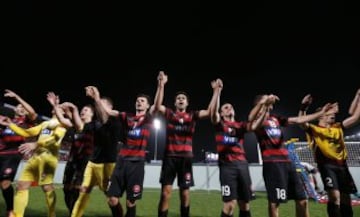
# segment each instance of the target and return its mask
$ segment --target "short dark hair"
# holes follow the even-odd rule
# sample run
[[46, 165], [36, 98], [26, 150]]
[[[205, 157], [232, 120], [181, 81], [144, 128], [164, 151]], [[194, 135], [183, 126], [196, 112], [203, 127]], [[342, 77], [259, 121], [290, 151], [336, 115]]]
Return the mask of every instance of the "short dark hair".
[[188, 96], [187, 92], [183, 91], [177, 91], [175, 95], [175, 99], [176, 101], [176, 97], [181, 94], [186, 96], [188, 102], [190, 99], [189, 98], [189, 94]]
[[141, 93], [137, 95], [136, 98], [142, 97], [147, 99], [149, 105], [151, 105], [152, 101], [152, 100], [150, 96], [146, 94]]
[[87, 104], [82, 107], [87, 107], [91, 109], [93, 113], [95, 113], [95, 109], [94, 105], [90, 104]]

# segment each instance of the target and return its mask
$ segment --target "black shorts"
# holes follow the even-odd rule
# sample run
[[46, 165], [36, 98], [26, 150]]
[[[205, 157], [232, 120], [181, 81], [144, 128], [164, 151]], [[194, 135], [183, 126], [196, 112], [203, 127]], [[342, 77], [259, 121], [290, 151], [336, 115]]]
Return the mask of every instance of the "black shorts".
[[112, 197], [121, 197], [126, 190], [127, 200], [138, 200], [142, 198], [143, 186], [145, 171], [145, 161], [135, 161], [125, 160], [121, 158], [118, 158], [117, 162], [110, 180], [107, 191], [107, 196]]
[[22, 158], [23, 157], [19, 154], [8, 154], [6, 155], [0, 155], [0, 181], [4, 180], [8, 180], [13, 181], [15, 177], [19, 164]]
[[263, 176], [267, 193], [268, 199], [270, 202], [277, 203], [285, 203], [288, 199], [300, 200], [307, 199], [307, 196], [299, 175], [296, 171], [295, 167], [290, 161], [289, 163], [285, 162], [263, 162]]
[[68, 185], [81, 186], [81, 184], [83, 180], [84, 173], [88, 160], [86, 159], [82, 160], [74, 161], [68, 161], [65, 167], [63, 179], [63, 183], [64, 185]]
[[233, 200], [241, 200], [247, 202], [251, 200], [252, 193], [251, 184], [251, 179], [248, 166], [248, 163], [244, 162], [242, 163], [238, 162], [236, 163], [231, 163], [221, 164], [219, 167], [219, 171], [221, 188], [222, 200], [226, 202]]
[[352, 176], [347, 166], [345, 165], [340, 165], [328, 164], [320, 165], [319, 163], [318, 167], [321, 175], [322, 181], [324, 185], [324, 189], [327, 190], [337, 189], [341, 192], [347, 193], [349, 194], [358, 192]]
[[192, 165], [192, 159], [190, 158], [174, 157], [167, 157], [163, 159], [160, 178], [160, 183], [163, 185], [172, 185], [174, 181], [176, 176], [177, 176], [178, 180], [177, 178], [178, 187], [183, 188], [188, 188], [195, 185], [194, 184]]

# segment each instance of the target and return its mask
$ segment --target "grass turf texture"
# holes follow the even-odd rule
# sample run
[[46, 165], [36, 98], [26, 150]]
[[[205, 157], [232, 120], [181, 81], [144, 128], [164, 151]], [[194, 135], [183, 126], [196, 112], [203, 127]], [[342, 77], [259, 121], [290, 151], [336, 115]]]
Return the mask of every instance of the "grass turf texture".
[[[198, 191], [191, 191], [191, 210], [190, 212], [192, 217], [215, 217], [220, 216], [222, 205], [221, 196], [219, 191]], [[145, 189], [142, 199], [137, 203], [137, 217], [152, 217], [157, 216], [157, 209], [160, 192], [160, 189]], [[43, 191], [38, 187], [31, 187], [30, 192], [29, 203], [25, 213], [25, 217], [47, 217], [47, 209]], [[106, 199], [103, 193], [95, 188], [91, 194], [90, 200], [84, 214], [85, 217], [109, 217], [111, 214], [106, 202]], [[256, 199], [251, 202], [251, 208], [252, 216], [257, 217], [257, 216], [262, 217], [267, 216], [267, 207], [266, 192], [256, 192]], [[57, 198], [57, 205], [56, 209], [57, 217], [68, 217], [68, 212], [64, 203], [63, 194], [60, 184], [58, 185], [56, 190]], [[320, 204], [311, 200], [309, 205], [311, 217], [326, 217], [326, 204]], [[169, 213], [168, 217], [179, 217], [179, 195], [177, 190], [174, 190], [171, 199]], [[292, 200], [280, 205], [280, 216], [295, 216], [295, 205]], [[0, 216], [4, 216], [5, 210], [5, 205], [2, 196], [0, 196]], [[360, 216], [360, 206], [353, 206], [354, 216]], [[237, 207], [234, 217], [238, 217], [238, 209]], [[124, 197], [121, 201], [124, 207]]]

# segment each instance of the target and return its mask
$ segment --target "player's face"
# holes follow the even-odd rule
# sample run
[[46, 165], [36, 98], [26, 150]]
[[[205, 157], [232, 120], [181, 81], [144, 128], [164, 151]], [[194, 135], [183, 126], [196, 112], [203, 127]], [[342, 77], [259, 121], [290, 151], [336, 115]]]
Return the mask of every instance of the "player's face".
[[135, 105], [136, 109], [137, 110], [141, 111], [145, 111], [149, 109], [150, 107], [149, 103], [146, 97], [137, 97]]
[[188, 105], [188, 101], [187, 96], [183, 94], [180, 94], [176, 96], [175, 101], [175, 107], [178, 109], [180, 109], [185, 110], [186, 109]]
[[221, 110], [220, 114], [222, 117], [226, 116], [224, 117], [234, 116], [235, 114], [235, 113], [234, 109], [232, 105], [228, 103], [227, 103], [223, 105], [222, 105], [221, 109], [219, 110]]
[[21, 116], [27, 115], [28, 113], [25, 109], [21, 104], [18, 104], [15, 108], [14, 110], [16, 115]]
[[93, 110], [89, 107], [88, 106], [84, 106], [81, 111], [80, 114], [81, 119], [84, 120], [88, 119], [92, 119], [92, 118], [94, 114]]
[[332, 124], [335, 123], [336, 119], [336, 115], [334, 114], [330, 114], [326, 115], [323, 115], [320, 119], [324, 122], [328, 124]]

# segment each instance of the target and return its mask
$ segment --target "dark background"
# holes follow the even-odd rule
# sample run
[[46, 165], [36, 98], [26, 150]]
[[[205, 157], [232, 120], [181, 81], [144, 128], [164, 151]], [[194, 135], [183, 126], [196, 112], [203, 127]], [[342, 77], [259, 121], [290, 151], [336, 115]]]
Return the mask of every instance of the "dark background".
[[[173, 98], [176, 91], [185, 90], [190, 94], [190, 109], [206, 109], [212, 93], [210, 81], [219, 77], [225, 82], [221, 102], [230, 101], [235, 107], [238, 120], [244, 120], [251, 107], [254, 96], [261, 93], [274, 93], [282, 99], [276, 105], [275, 112], [286, 115], [296, 115], [302, 97], [308, 93], [314, 94], [314, 102], [313, 109], [330, 101], [340, 103], [339, 121], [345, 118], [351, 101], [359, 87], [359, 17], [357, 7], [346, 1], [256, 1], [231, 3], [179, 4], [141, 3], [127, 4], [119, 2], [75, 2], [60, 1], [42, 2], [16, 1], [14, 15], [5, 19], [3, 44], [5, 49], [2, 61], [0, 85], [1, 89], [12, 89], [33, 105], [38, 112], [45, 115], [50, 115], [50, 107], [46, 100], [46, 91], [54, 91], [60, 95], [62, 101], [73, 101], [80, 106], [89, 102], [84, 93], [84, 85], [97, 85], [102, 94], [113, 98], [116, 106], [119, 110], [134, 111], [135, 96], [139, 93], [145, 93], [154, 96], [158, 71], [163, 70], [170, 76], [166, 89], [164, 105], [173, 106]], [[202, 161], [205, 151], [215, 151], [212, 127], [209, 120], [199, 122], [194, 140], [195, 161]], [[246, 138], [246, 147], [250, 162], [257, 161], [256, 142], [251, 134]], [[303, 138], [304, 134], [298, 127], [289, 127], [286, 131], [287, 138], [294, 137]], [[13, 104], [11, 99], [0, 98], [2, 102]], [[161, 152], [163, 136], [160, 132], [159, 147]], [[357, 132], [358, 128], [346, 132], [350, 134]], [[153, 144], [149, 148], [152, 157]]]

